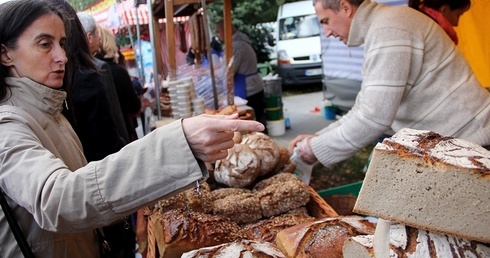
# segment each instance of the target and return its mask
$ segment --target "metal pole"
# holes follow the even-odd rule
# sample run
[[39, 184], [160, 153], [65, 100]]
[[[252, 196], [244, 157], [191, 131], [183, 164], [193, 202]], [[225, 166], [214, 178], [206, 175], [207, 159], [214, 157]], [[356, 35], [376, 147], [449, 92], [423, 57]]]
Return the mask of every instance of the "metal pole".
[[214, 69], [212, 56], [210, 43], [209, 26], [207, 17], [207, 13], [206, 0], [201, 0], [203, 11], [202, 16], [203, 14], [203, 19], [205, 34], [205, 42], [207, 55], [210, 68], [210, 74], [211, 78], [213, 95], [214, 101], [215, 110], [219, 109], [218, 97], [215, 79]]
[[157, 108], [158, 120], [161, 120], [162, 117], [160, 103], [160, 82], [158, 76], [158, 69], [156, 53], [155, 48], [159, 46], [155, 46], [154, 24], [153, 23], [154, 19], [153, 18], [152, 1], [148, 0], [147, 4], [148, 10], [149, 21], [150, 39], [153, 51], [152, 50], [153, 64], [153, 69], [154, 71], [153, 76], [156, 99]]

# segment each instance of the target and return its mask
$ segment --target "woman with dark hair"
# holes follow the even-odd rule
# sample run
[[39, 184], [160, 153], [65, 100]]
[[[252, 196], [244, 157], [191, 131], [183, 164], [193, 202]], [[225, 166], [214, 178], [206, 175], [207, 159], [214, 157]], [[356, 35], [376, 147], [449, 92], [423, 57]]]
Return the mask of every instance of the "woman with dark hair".
[[457, 27], [459, 23], [459, 19], [462, 14], [469, 10], [471, 4], [470, 0], [409, 0], [408, 5], [413, 8], [422, 12], [430, 17], [439, 24], [453, 41], [457, 46], [458, 42], [458, 38], [456, 32], [453, 27]]
[[[0, 5], [0, 130], [0, 187], [10, 210], [35, 257], [99, 257], [99, 251], [94, 229], [108, 225], [146, 206], [190, 188], [207, 179], [208, 173], [203, 162], [211, 162], [226, 157], [228, 148], [232, 147], [234, 131], [255, 131], [264, 129], [263, 125], [253, 121], [237, 120], [237, 114], [226, 117], [198, 116], [180, 120], [159, 128], [142, 138], [129, 144], [119, 151], [99, 161], [87, 162], [83, 153], [82, 145], [71, 126], [61, 111], [67, 97], [63, 84], [68, 60], [65, 51], [67, 36], [63, 11], [49, 1], [41, 0], [15, 0]], [[0, 257], [22, 257], [21, 249], [12, 234], [4, 212], [0, 212]]]

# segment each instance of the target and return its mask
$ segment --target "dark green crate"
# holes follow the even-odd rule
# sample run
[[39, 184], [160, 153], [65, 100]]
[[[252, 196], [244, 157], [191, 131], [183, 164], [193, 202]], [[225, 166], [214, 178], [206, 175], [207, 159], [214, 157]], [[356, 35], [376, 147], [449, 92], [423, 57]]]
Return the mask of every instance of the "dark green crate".
[[329, 189], [319, 190], [318, 193], [321, 197], [325, 197], [333, 195], [353, 195], [357, 197], [361, 188], [362, 184], [362, 181], [361, 181], [349, 184], [331, 188]]

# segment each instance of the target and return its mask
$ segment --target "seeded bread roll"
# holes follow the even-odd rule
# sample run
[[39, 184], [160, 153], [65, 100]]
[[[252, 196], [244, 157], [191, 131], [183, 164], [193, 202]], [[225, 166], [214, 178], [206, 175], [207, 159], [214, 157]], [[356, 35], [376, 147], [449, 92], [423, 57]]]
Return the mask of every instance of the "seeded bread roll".
[[277, 234], [275, 242], [279, 249], [289, 258], [303, 257], [316, 258], [343, 258], [342, 250], [344, 242], [351, 236], [361, 235], [374, 234], [374, 225], [362, 217], [358, 216], [340, 216], [335, 218], [325, 218], [303, 223], [283, 230]]
[[235, 144], [234, 147], [229, 149], [227, 157], [217, 161], [215, 166], [214, 177], [216, 181], [229, 187], [237, 187], [244, 188], [252, 184], [259, 175], [260, 173], [260, 159], [255, 151], [247, 145], [241, 144]]
[[260, 191], [268, 187], [269, 186], [276, 184], [281, 184], [287, 181], [297, 181], [297, 182], [301, 181], [296, 175], [289, 173], [279, 173], [269, 178], [261, 180], [262, 181], [257, 182], [253, 188], [253, 191]]
[[279, 146], [268, 136], [262, 133], [257, 132], [250, 135], [242, 140], [241, 144], [247, 145], [254, 150], [257, 154], [260, 160], [260, 176], [263, 176], [273, 172], [278, 162], [279, 162], [280, 154]]
[[228, 218], [221, 216], [176, 209], [165, 212], [162, 214], [154, 213], [151, 218], [154, 235], [160, 257], [171, 258], [175, 258], [180, 257], [185, 252], [207, 246], [211, 246], [231, 242], [240, 238], [238, 233], [240, 229], [239, 226]]
[[274, 244], [266, 242], [257, 241], [249, 240], [242, 240], [210, 247], [207, 247], [196, 250], [190, 251], [182, 255], [182, 258], [285, 258], [284, 254], [281, 253]]
[[254, 189], [254, 192], [259, 199], [262, 213], [262, 216], [268, 218], [298, 208], [307, 204], [310, 199], [308, 187], [305, 183], [292, 174], [281, 173], [270, 178], [262, 181], [257, 184]]
[[203, 201], [206, 199], [201, 197], [204, 196], [210, 191], [209, 183], [208, 185], [205, 181], [204, 183], [200, 185], [199, 194], [196, 188], [192, 188], [184, 191], [173, 196], [165, 199], [160, 200], [154, 205], [150, 208], [155, 212], [162, 213], [174, 209], [187, 209], [195, 211], [203, 211]]
[[218, 214], [229, 217], [233, 221], [239, 224], [249, 223], [257, 221], [262, 218], [261, 209], [257, 196], [251, 193], [243, 194], [232, 196], [222, 199], [215, 201], [214, 206], [213, 213]]

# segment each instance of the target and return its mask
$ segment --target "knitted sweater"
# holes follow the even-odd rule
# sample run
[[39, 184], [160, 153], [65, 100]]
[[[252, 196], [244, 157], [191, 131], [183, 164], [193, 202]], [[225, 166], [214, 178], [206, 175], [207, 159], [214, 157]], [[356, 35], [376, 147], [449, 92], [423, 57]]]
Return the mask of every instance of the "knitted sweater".
[[462, 55], [440, 27], [431, 18], [406, 6], [389, 7], [365, 0], [359, 7], [352, 21], [347, 46], [358, 46], [364, 43], [365, 51], [365, 58], [362, 70], [363, 82], [355, 104], [350, 112], [334, 123], [318, 132], [319, 136], [311, 139], [312, 151], [321, 163], [328, 166], [348, 158], [364, 147], [372, 143], [387, 130], [397, 131], [403, 128], [432, 130], [446, 136], [451, 136], [469, 140], [481, 145], [490, 145], [490, 93], [480, 85], [471, 69]]

